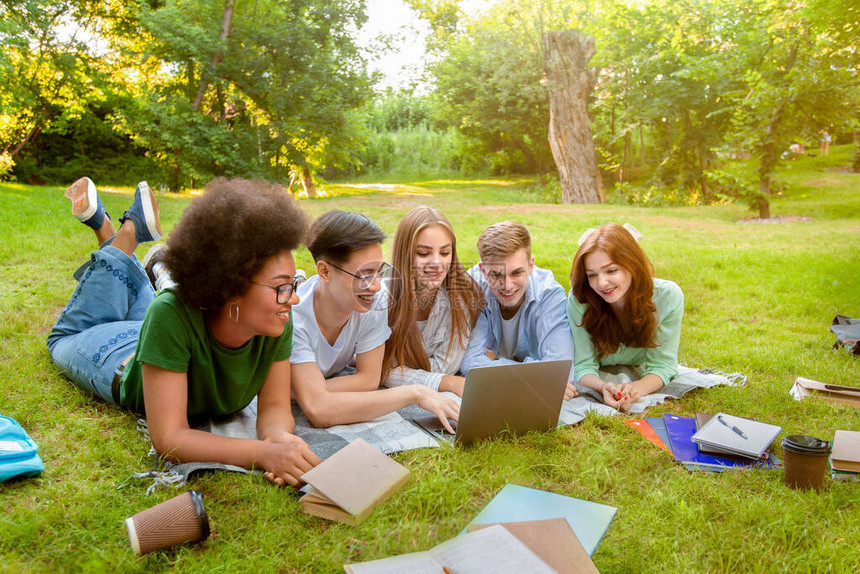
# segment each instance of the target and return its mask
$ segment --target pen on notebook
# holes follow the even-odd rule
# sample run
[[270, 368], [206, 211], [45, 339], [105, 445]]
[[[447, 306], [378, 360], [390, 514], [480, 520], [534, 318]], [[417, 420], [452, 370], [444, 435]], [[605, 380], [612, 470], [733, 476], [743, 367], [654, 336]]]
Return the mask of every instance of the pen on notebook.
[[723, 419], [719, 414], [717, 418], [719, 422], [728, 427], [734, 432], [743, 438], [748, 440], [748, 437], [741, 429], [736, 426], [730, 424]]

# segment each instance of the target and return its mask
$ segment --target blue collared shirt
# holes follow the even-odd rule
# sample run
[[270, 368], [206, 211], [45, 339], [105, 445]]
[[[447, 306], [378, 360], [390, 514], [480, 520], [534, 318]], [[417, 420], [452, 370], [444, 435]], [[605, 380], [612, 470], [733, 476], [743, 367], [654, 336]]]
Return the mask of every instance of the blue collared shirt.
[[[528, 285], [521, 307], [515, 356], [525, 362], [574, 358], [574, 343], [566, 313], [567, 298], [564, 288], [555, 280], [552, 272], [535, 266], [528, 280]], [[484, 290], [486, 304], [471, 334], [468, 348], [461, 365], [461, 372], [465, 375], [470, 368], [504, 364], [512, 364], [517, 361], [505, 358], [489, 359], [484, 350], [489, 349], [497, 353], [502, 332], [501, 308], [497, 299], [492, 293], [478, 265], [468, 271]], [[572, 366], [569, 380], [573, 380], [574, 372]]]

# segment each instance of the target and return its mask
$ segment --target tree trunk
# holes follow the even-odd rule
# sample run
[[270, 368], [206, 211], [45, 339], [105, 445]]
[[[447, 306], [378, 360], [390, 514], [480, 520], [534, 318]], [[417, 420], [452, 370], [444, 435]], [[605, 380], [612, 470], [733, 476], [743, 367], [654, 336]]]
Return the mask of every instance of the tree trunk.
[[180, 192], [180, 181], [181, 167], [179, 161], [174, 161], [172, 164], [168, 173], [168, 187], [169, 191], [174, 192]]
[[758, 203], [759, 217], [762, 219], [769, 219], [770, 217], [769, 203], [770, 187], [770, 177], [765, 177], [760, 180], [760, 195]]
[[[235, 4], [235, 0], [225, 0], [220, 37], [222, 47], [229, 36]], [[194, 111], [198, 111], [209, 84], [206, 70], [203, 70], [203, 76], [196, 96], [192, 103]], [[223, 60], [223, 52], [216, 52], [211, 59], [212, 70]]]
[[317, 197], [316, 189], [315, 185], [312, 180], [310, 169], [307, 165], [302, 166], [301, 178], [302, 184], [308, 198], [313, 198]]
[[760, 184], [760, 192], [758, 204], [760, 218], [770, 218], [769, 204], [771, 176], [780, 160], [778, 149], [777, 135], [783, 115], [783, 107], [779, 106], [773, 113], [767, 127], [758, 152], [760, 163], [758, 171]]
[[19, 153], [30, 141], [35, 139], [39, 135], [41, 131], [41, 126], [37, 124], [30, 131], [24, 139], [16, 145], [9, 153], [10, 157], [14, 160], [14, 159]]
[[635, 163], [633, 151], [632, 134], [628, 131], [625, 135], [625, 155], [627, 159], [628, 167], [632, 169], [635, 167]]
[[701, 149], [699, 154], [700, 166], [700, 183], [702, 191], [702, 200], [705, 205], [710, 203], [709, 191], [707, 185], [706, 165], [705, 156], [705, 151]]
[[[772, 113], [758, 150], [760, 164], [758, 169], [760, 185], [760, 194], [758, 204], [760, 218], [770, 218], [769, 203], [771, 178], [780, 160], [780, 151], [781, 145], [779, 133], [786, 106], [786, 102], [779, 102]], [[789, 50], [784, 68], [781, 73], [782, 77], [786, 76], [793, 68], [796, 63], [798, 51], [799, 40]]]
[[289, 174], [289, 181], [287, 189], [290, 194], [294, 194], [293, 189], [294, 188], [298, 173], [294, 170], [291, 170]]
[[594, 38], [581, 34], [577, 29], [543, 33], [543, 51], [550, 106], [549, 142], [559, 173], [563, 203], [604, 203], [606, 198], [597, 164], [592, 131], [587, 107], [589, 95], [595, 84], [598, 72], [596, 68], [588, 68], [587, 64], [596, 51]]

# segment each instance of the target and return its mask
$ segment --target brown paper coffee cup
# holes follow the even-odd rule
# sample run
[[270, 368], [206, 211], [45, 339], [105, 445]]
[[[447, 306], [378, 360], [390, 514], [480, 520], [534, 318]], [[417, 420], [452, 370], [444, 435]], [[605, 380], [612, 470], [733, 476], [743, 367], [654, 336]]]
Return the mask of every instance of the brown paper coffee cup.
[[130, 543], [135, 553], [141, 555], [159, 549], [187, 543], [199, 542], [208, 538], [210, 531], [208, 519], [203, 503], [202, 494], [196, 490], [191, 490], [134, 515], [125, 520]]
[[828, 442], [814, 437], [803, 435], [789, 435], [781, 442], [784, 452], [784, 484], [791, 488], [804, 490], [813, 489], [818, 490], [822, 486], [828, 465], [828, 456], [830, 452], [830, 446]]

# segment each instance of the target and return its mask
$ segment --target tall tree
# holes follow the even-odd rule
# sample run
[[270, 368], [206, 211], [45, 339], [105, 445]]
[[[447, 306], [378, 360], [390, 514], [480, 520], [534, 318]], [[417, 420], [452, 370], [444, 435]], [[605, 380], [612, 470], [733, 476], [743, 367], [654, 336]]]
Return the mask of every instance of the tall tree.
[[503, 27], [477, 27], [448, 44], [447, 55], [433, 67], [440, 113], [442, 120], [457, 127], [462, 133], [480, 143], [480, 154], [490, 157], [499, 171], [540, 172], [552, 164], [546, 141], [549, 116], [545, 90], [541, 83], [543, 72], [539, 54]]
[[737, 29], [742, 31], [744, 41], [739, 47], [734, 71], [743, 81], [744, 90], [733, 98], [735, 135], [751, 147], [758, 162], [757, 170], [759, 189], [757, 204], [760, 217], [770, 218], [770, 200], [772, 177], [781, 159], [782, 153], [793, 141], [804, 136], [817, 138], [817, 133], [849, 117], [856, 118], [858, 75], [857, 66], [860, 62], [855, 43], [846, 45], [845, 40], [857, 39], [859, 21], [857, 4], [847, 6], [844, 14], [832, 14], [830, 5], [817, 1], [783, 0], [759, 0], [754, 2], [737, 2], [734, 7], [738, 14]]
[[595, 39], [576, 30], [544, 33], [544, 55], [549, 96], [550, 118], [548, 138], [559, 174], [563, 203], [604, 203], [605, 199], [601, 177], [598, 168], [588, 110], [589, 97], [596, 82], [597, 70], [589, 67], [588, 63], [595, 53]]
[[201, 0], [168, 0], [152, 8], [142, 3], [138, 15], [140, 39], [127, 38], [127, 49], [138, 54], [141, 69], [138, 104], [122, 113], [122, 126], [143, 145], [174, 165], [171, 187], [179, 187], [186, 179], [214, 175], [243, 175], [286, 179], [291, 171], [299, 171], [312, 194], [312, 172], [322, 166], [350, 162], [352, 149], [359, 145], [352, 115], [364, 100], [368, 85], [365, 69], [349, 31], [365, 22], [364, 3], [360, 0], [303, 0], [286, 3], [275, 0], [225, 1], [219, 5]]

